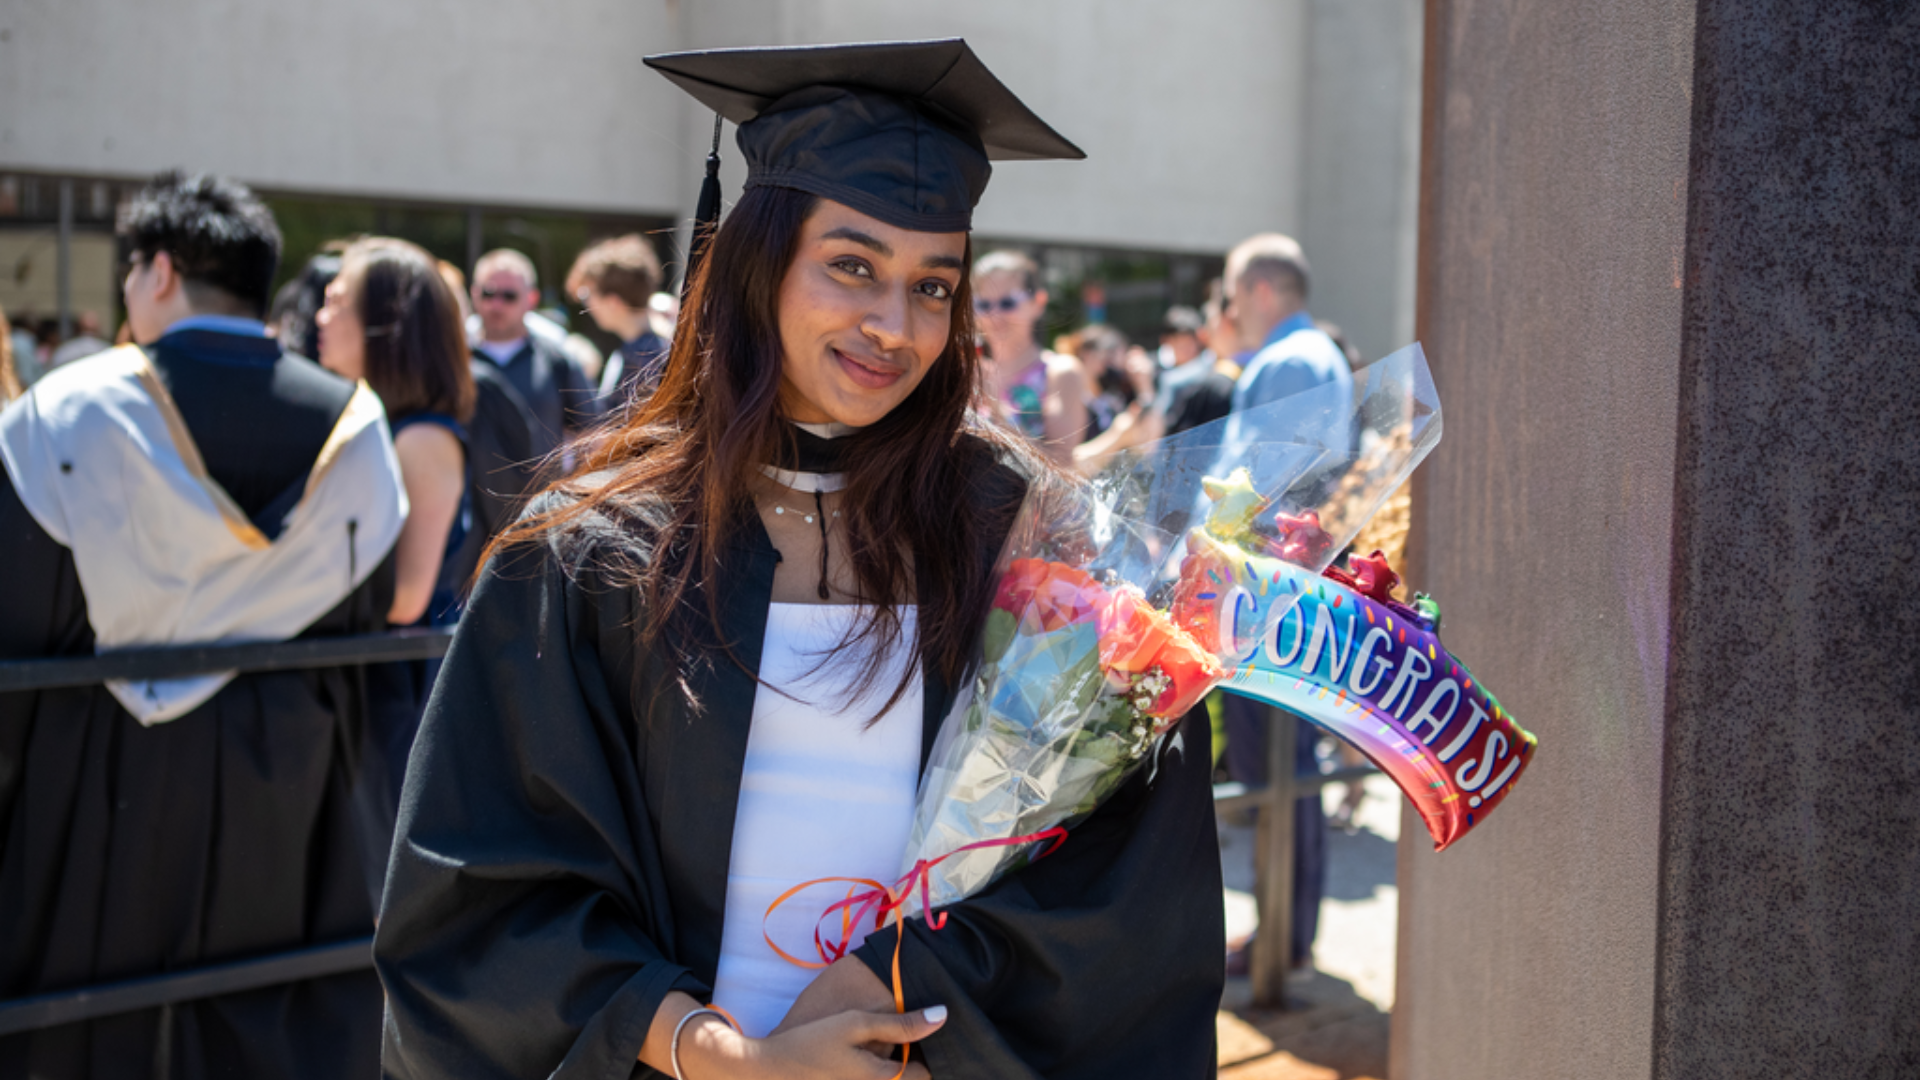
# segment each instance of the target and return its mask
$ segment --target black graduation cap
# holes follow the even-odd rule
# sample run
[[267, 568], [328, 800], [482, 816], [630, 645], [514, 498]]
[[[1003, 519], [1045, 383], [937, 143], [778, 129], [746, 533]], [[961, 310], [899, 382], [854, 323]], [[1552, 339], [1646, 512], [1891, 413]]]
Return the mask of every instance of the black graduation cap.
[[[643, 61], [738, 127], [738, 142], [750, 168], [746, 186], [784, 186], [829, 198], [903, 229], [933, 232], [965, 231], [990, 175], [990, 160], [1082, 159], [1086, 155], [1032, 112], [985, 67], [961, 38], [942, 40], [696, 51], [650, 56]], [[695, 232], [718, 217], [717, 154], [707, 161], [713, 206], [704, 187]]]

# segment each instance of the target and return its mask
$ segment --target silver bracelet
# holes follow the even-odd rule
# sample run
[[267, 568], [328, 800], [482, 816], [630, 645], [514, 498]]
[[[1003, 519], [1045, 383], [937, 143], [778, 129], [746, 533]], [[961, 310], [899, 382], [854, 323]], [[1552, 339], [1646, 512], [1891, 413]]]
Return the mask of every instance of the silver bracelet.
[[700, 1015], [712, 1015], [718, 1017], [735, 1030], [739, 1030], [730, 1016], [722, 1010], [709, 1006], [704, 1006], [687, 1012], [676, 1025], [670, 1043], [670, 1059], [675, 1080], [688, 1080], [682, 1071], [678, 1055], [679, 1045], [682, 1033], [689, 1022]]

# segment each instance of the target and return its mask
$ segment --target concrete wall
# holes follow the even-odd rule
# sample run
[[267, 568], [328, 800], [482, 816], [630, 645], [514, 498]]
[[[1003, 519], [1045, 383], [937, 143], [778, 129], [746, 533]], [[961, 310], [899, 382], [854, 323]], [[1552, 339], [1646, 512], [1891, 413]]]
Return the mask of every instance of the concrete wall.
[[1414, 340], [1415, 241], [1417, 230], [1423, 4], [1420, 0], [1312, 0], [1309, 13], [1307, 132], [1300, 239], [1314, 269], [1309, 306], [1316, 317], [1337, 322], [1368, 361], [1380, 358]]
[[1541, 741], [1533, 766], [1501, 810], [1443, 856], [1432, 854], [1409, 813], [1398, 867], [1401, 909], [1392, 1075], [1398, 1080], [1642, 1080], [1649, 1075], [1656, 968], [1656, 889], [1678, 370], [1693, 5], [1672, 0], [1601, 0], [1586, 4], [1541, 4], [1518, 0], [1434, 0], [1428, 7], [1419, 328], [1446, 411], [1446, 437], [1423, 468], [1414, 526], [1422, 549], [1413, 577], [1443, 604], [1445, 640]]
[[[1251, 232], [1276, 229], [1304, 236], [1322, 273], [1315, 306], [1346, 327], [1375, 358], [1410, 337], [1413, 161], [1418, 0], [980, 0], [938, 6], [881, 0], [330, 0], [203, 0], [133, 5], [107, 0], [13, 0], [0, 11], [0, 166], [58, 173], [138, 177], [176, 164], [222, 171], [277, 190], [691, 216], [712, 119], [638, 61], [645, 53], [686, 48], [964, 35], [1009, 85], [1091, 155], [1087, 163], [1012, 163], [999, 170], [976, 222], [992, 236], [1102, 247], [1219, 254]], [[729, 127], [723, 148], [730, 195], [743, 175]]]
[[999, 165], [975, 221], [981, 232], [1043, 241], [1217, 253], [1254, 230], [1299, 228], [1304, 133], [1306, 10], [1305, 0], [1202, 0], [1174, 6], [1154, 0], [984, 0], [948, 5], [903, 4], [882, 0], [729, 0], [690, 8], [690, 47], [962, 36], [1015, 93], [1088, 154], [1088, 161]]
[[[900, 4], [886, 0], [783, 0], [777, 30], [792, 43], [958, 35], [965, 38], [1018, 94], [1090, 155], [1084, 163], [1014, 163], [999, 169], [976, 221], [983, 233], [1039, 240], [1219, 253], [1255, 231], [1292, 232], [1306, 245], [1315, 268], [1313, 311], [1342, 324], [1370, 360], [1412, 341], [1421, 0], [1200, 0], [1175, 6], [1155, 0], [979, 0], [963, 5]], [[694, 34], [703, 46], [748, 43], [767, 27], [713, 20], [696, 10]]]
[[178, 164], [220, 171], [280, 189], [663, 213], [677, 211], [685, 165], [669, 153], [681, 136], [682, 110], [637, 57], [678, 41], [678, 4], [649, 0], [549, 0], [481, 5], [464, 0], [330, 0], [324, 4], [279, 0], [198, 0], [192, 3], [130, 4], [106, 0], [11, 0], [0, 15], [0, 164], [47, 171], [139, 176]]

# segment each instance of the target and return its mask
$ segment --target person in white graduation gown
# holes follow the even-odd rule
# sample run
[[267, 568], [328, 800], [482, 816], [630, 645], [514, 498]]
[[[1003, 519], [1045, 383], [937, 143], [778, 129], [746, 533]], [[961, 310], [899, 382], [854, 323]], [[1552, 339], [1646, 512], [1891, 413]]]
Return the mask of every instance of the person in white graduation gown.
[[[0, 658], [70, 657], [134, 647], [280, 639], [381, 630], [394, 586], [388, 556], [408, 511], [383, 410], [373, 392], [282, 351], [261, 325], [281, 242], [270, 213], [243, 186], [216, 178], [165, 175], [131, 205], [132, 263], [124, 291], [136, 343], [59, 368], [0, 414], [0, 453], [9, 481], [0, 487]], [[116, 681], [102, 686], [0, 694], [0, 992], [3, 999], [156, 975], [362, 936], [372, 929], [365, 849], [350, 804], [365, 706], [356, 671], [335, 669]], [[368, 971], [124, 1013], [0, 1039], [0, 1077], [370, 1076], [377, 1067], [379, 987]]]

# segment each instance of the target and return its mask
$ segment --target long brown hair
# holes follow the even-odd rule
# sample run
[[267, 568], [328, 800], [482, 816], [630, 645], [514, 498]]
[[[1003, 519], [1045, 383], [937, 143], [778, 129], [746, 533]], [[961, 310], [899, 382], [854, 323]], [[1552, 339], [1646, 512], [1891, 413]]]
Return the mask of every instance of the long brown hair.
[[[640, 631], [642, 647], [670, 649], [684, 691], [689, 634], [665, 634], [670, 613], [686, 612], [691, 591], [704, 592], [713, 638], [736, 664], [714, 589], [697, 588], [721, 567], [723, 553], [755, 512], [748, 485], [760, 464], [776, 460], [792, 430], [781, 422], [777, 399], [783, 370], [777, 294], [818, 198], [783, 187], [749, 188], [717, 231], [690, 289], [661, 383], [649, 398], [586, 447], [573, 474], [554, 485], [572, 498], [562, 507], [526, 520], [496, 540], [494, 547], [535, 539], [593, 512], [636, 500], [653, 502], [659, 524], [651, 559], [627, 569], [624, 582], [638, 588], [650, 616]], [[903, 631], [896, 605], [918, 601], [915, 659], [887, 705], [897, 702], [918, 669], [956, 684], [963, 673], [994, 584], [980, 549], [1003, 529], [1017, 505], [981, 506], [980, 485], [997, 456], [1036, 460], [1013, 436], [968, 419], [979, 376], [969, 284], [964, 274], [953, 295], [948, 345], [909, 397], [879, 422], [843, 438], [850, 441], [842, 519], [860, 600], [873, 615], [840, 648], [866, 640], [874, 646], [859, 685], [869, 687]]]
[[460, 307], [431, 255], [411, 242], [387, 237], [369, 237], [356, 240], [344, 253], [341, 275], [350, 275], [354, 303], [365, 330], [365, 378], [392, 417], [422, 412], [439, 412], [464, 422], [471, 417], [477, 395], [468, 360]]

